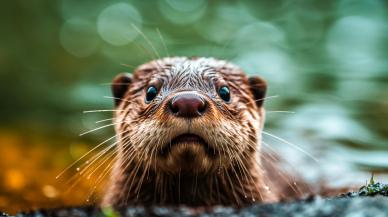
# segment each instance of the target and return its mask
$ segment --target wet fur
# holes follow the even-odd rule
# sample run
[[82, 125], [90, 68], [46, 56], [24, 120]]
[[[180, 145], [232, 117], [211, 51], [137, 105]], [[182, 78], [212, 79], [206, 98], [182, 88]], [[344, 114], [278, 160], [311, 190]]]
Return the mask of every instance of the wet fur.
[[[266, 88], [266, 82], [258, 77], [248, 78], [243, 71], [231, 63], [211, 58], [197, 58], [175, 57], [153, 61], [139, 66], [132, 75], [120, 75], [114, 79], [112, 89], [116, 102], [117, 111], [115, 115], [116, 129], [120, 143], [115, 166], [112, 172], [110, 184], [103, 199], [102, 205], [118, 207], [126, 205], [178, 205], [182, 204], [192, 206], [215, 205], [225, 205], [242, 206], [257, 202], [271, 202], [280, 200], [284, 189], [280, 185], [285, 179], [266, 169], [278, 171], [273, 165], [262, 161], [263, 156], [261, 152], [261, 131], [263, 127], [265, 114], [263, 104]], [[193, 160], [199, 162], [200, 166], [194, 170], [181, 171], [179, 165], [171, 159], [171, 154], [164, 159], [156, 156], [174, 136], [190, 131], [200, 136], [217, 151], [215, 159], [206, 157], [201, 147], [191, 147], [196, 154]], [[183, 90], [194, 90], [199, 92], [210, 101], [209, 112], [206, 116], [188, 121], [173, 117], [166, 112], [166, 103], [171, 95]], [[161, 89], [156, 99], [148, 105], [144, 100], [145, 96], [145, 89], [150, 85], [154, 85]], [[229, 104], [224, 102], [217, 96], [217, 88], [222, 85], [227, 85], [231, 91], [232, 100]], [[174, 151], [179, 153], [180, 146]], [[290, 184], [281, 184], [293, 188]], [[291, 189], [295, 193], [295, 189]]]

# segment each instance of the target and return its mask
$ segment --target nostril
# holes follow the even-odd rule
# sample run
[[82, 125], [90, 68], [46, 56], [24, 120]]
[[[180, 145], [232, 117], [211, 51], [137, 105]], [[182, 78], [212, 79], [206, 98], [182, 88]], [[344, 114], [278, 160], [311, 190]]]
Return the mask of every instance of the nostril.
[[197, 94], [189, 93], [179, 93], [179, 94], [173, 97], [170, 101], [168, 105], [170, 112], [174, 115], [178, 117], [192, 118], [197, 117], [202, 115], [206, 112], [207, 106], [206, 102], [202, 97]]
[[207, 103], [201, 99], [201, 103], [199, 105], [197, 111], [198, 109], [198, 112], [202, 114], [205, 113], [207, 107]]
[[175, 114], [179, 112], [179, 106], [175, 103], [173, 103], [173, 100], [169, 102], [169, 108], [171, 112]]

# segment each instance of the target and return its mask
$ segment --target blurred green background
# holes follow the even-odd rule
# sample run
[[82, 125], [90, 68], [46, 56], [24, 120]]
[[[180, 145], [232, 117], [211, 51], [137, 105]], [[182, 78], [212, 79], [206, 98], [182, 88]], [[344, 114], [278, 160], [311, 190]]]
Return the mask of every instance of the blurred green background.
[[[155, 58], [155, 54], [143, 34], [148, 38], [161, 56], [209, 56], [229, 60], [241, 66], [247, 73], [261, 75], [269, 82], [269, 96], [277, 96], [266, 101], [267, 115], [266, 131], [281, 137], [301, 147], [314, 157], [316, 161], [284, 142], [265, 136], [264, 142], [287, 160], [285, 167], [295, 168], [309, 181], [324, 181], [334, 186], [342, 186], [349, 183], [363, 184], [372, 171], [383, 181], [388, 182], [388, 123], [388, 2], [380, 0], [296, 1], [290, 0], [252, 1], [239, 1], [171, 0], [149, 1], [63, 0], [31, 1], [16, 0], [3, 2], [0, 11], [0, 96], [1, 100], [0, 113], [0, 209], [10, 212], [33, 207], [83, 203], [94, 184], [84, 179], [80, 181], [81, 185], [66, 196], [63, 192], [69, 188], [63, 180], [56, 180], [55, 176], [89, 149], [114, 134], [112, 128], [105, 128], [80, 138], [80, 133], [108, 123], [94, 123], [112, 117], [110, 112], [83, 114], [84, 110], [103, 109], [112, 109], [112, 100], [103, 96], [110, 96], [109, 82], [117, 74], [124, 71], [131, 72], [135, 66]], [[64, 179], [77, 173], [73, 167]]]

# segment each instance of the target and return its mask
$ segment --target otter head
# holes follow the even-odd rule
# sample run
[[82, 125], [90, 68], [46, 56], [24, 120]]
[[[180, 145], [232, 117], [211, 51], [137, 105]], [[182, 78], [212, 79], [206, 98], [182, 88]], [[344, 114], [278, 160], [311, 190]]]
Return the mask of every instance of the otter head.
[[247, 77], [241, 69], [234, 65], [227, 62], [210, 58], [194, 58], [176, 57], [157, 60], [142, 65], [136, 69], [132, 76], [128, 74], [120, 74], [113, 81], [112, 90], [115, 100], [116, 109], [115, 118], [115, 127], [120, 141], [119, 152], [121, 163], [124, 167], [132, 163], [145, 169], [160, 173], [204, 175], [215, 173], [220, 170], [225, 170], [241, 165], [243, 161], [258, 160], [256, 154], [260, 148], [261, 132], [264, 120], [264, 110], [262, 106], [266, 90], [266, 83], [258, 77]]

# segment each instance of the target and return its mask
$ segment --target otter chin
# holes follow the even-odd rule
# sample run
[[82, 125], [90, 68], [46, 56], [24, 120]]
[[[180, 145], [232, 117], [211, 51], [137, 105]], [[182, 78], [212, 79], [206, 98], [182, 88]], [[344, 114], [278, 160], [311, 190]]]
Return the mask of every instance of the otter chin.
[[172, 140], [169, 144], [160, 151], [160, 157], [158, 160], [160, 163], [160, 168], [165, 170], [166, 172], [177, 173], [183, 172], [184, 173], [195, 173], [206, 172], [214, 160], [216, 155], [215, 150], [208, 145], [201, 137], [194, 134], [187, 133], [180, 135]]
[[114, 123], [118, 141], [116, 161], [107, 190], [103, 198], [102, 205], [117, 207], [129, 205], [181, 205], [194, 206], [225, 205], [242, 206], [257, 202], [271, 202], [280, 199], [275, 187], [267, 180], [271, 177], [262, 162], [261, 133], [264, 125], [265, 113], [263, 105], [266, 91], [266, 82], [258, 76], [249, 77], [237, 66], [226, 61], [209, 58], [170, 57], [149, 62], [140, 66], [131, 74], [122, 73], [114, 78], [112, 84], [112, 91], [115, 101]]

